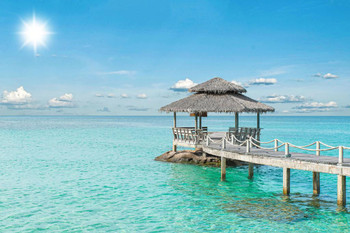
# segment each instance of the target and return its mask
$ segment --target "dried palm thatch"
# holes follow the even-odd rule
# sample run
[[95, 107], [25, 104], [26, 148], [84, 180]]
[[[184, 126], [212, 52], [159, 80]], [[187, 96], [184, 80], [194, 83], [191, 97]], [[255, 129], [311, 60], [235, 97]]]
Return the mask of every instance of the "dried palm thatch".
[[275, 112], [274, 108], [265, 104], [259, 102], [241, 94], [247, 90], [242, 87], [234, 84], [220, 78], [214, 78], [210, 80], [189, 89], [190, 92], [197, 92], [197, 93], [172, 103], [161, 108], [160, 111], [171, 112], [187, 112], [192, 113], [215, 112], [257, 112], [261, 113], [266, 112]]
[[229, 82], [221, 78], [217, 77], [214, 78], [209, 80], [203, 83], [197, 85], [189, 89], [189, 92], [206, 93], [214, 93], [218, 94], [229, 93], [245, 93], [246, 89], [242, 87], [231, 82]]
[[274, 112], [274, 108], [259, 102], [241, 94], [237, 93], [216, 94], [206, 93], [197, 93], [182, 99], [174, 102], [161, 108], [160, 111], [171, 112], [187, 112], [191, 113], [212, 112], [270, 112]]

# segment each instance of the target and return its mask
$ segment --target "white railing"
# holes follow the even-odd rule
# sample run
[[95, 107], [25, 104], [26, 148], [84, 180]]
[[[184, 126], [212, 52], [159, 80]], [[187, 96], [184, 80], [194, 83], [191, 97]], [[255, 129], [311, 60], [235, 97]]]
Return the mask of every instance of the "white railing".
[[[222, 150], [226, 149], [227, 142], [233, 146], [246, 146], [246, 153], [250, 153], [252, 146], [255, 146], [256, 148], [268, 150], [272, 150], [276, 152], [278, 151], [278, 149], [284, 146], [284, 153], [286, 157], [291, 157], [290, 151], [290, 147], [306, 151], [310, 151], [315, 152], [316, 156], [320, 156], [321, 152], [325, 151], [338, 150], [339, 153], [338, 158], [338, 164], [342, 166], [344, 155], [344, 150], [350, 150], [350, 147], [338, 146], [331, 146], [319, 141], [314, 142], [308, 145], [302, 146], [297, 146], [288, 142], [284, 142], [278, 139], [274, 139], [270, 141], [264, 142], [258, 140], [253, 137], [247, 137], [247, 139], [243, 141], [238, 139], [232, 134], [230, 138], [224, 137], [218, 140], [213, 140], [208, 134], [204, 139], [207, 147], [212, 143], [218, 144], [221, 143], [221, 148]], [[260, 145], [264, 144], [270, 144], [274, 142], [274, 147], [264, 147]], [[316, 149], [307, 148], [316, 145]], [[321, 145], [327, 148], [321, 149]]]

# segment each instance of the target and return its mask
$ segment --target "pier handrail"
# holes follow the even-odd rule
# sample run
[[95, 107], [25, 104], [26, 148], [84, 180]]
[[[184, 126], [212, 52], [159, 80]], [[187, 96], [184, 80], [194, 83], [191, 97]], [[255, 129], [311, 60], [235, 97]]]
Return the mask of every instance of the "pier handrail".
[[[287, 142], [283, 142], [277, 138], [267, 142], [263, 142], [258, 140], [251, 136], [246, 138], [248, 139], [243, 141], [239, 140], [233, 135], [229, 137], [226, 136], [221, 138], [220, 140], [213, 140], [208, 134], [205, 138], [206, 144], [208, 147], [210, 141], [214, 143], [221, 143], [222, 145], [221, 149], [225, 149], [227, 143], [236, 146], [241, 146], [246, 145], [246, 152], [249, 153], [252, 146], [262, 149], [278, 151], [278, 149], [284, 146], [285, 148], [285, 156], [290, 158], [289, 148], [291, 147], [296, 148], [302, 150], [316, 152], [316, 155], [319, 156], [321, 151], [339, 150], [338, 165], [342, 165], [343, 162], [344, 150], [350, 150], [350, 147], [338, 146], [331, 146], [319, 141], [316, 141], [310, 144], [303, 146], [298, 146]], [[275, 147], [264, 147], [260, 144], [268, 144], [273, 142], [275, 143]], [[316, 149], [307, 148], [314, 145], [315, 145], [316, 143]], [[322, 149], [319, 147], [322, 145], [329, 148]], [[232, 139], [235, 139], [239, 144], [234, 143]], [[277, 142], [282, 142], [279, 146]]]

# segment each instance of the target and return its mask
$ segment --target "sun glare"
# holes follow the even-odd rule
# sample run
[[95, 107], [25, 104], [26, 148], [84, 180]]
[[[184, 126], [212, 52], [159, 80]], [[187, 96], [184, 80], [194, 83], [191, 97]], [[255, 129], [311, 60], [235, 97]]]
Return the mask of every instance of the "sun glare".
[[33, 14], [31, 21], [23, 21], [22, 19], [23, 28], [21, 32], [20, 33], [22, 36], [24, 41], [22, 47], [29, 45], [33, 47], [34, 53], [36, 56], [38, 46], [46, 46], [46, 42], [48, 37], [48, 35], [53, 34], [48, 30], [47, 26], [47, 22], [41, 22], [37, 20], [35, 14]]

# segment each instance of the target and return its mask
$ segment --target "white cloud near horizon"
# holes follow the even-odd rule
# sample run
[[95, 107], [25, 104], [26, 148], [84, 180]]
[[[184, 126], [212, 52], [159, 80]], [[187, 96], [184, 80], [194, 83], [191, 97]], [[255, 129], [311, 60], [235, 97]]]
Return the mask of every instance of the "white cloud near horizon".
[[23, 86], [21, 86], [14, 91], [9, 91], [5, 90], [3, 93], [3, 97], [1, 101], [2, 104], [17, 105], [23, 104], [27, 104], [32, 101], [32, 95], [28, 92], [24, 90]]
[[116, 98], [116, 95], [111, 93], [112, 94], [108, 94], [107, 97], [108, 98]]
[[277, 79], [273, 78], [256, 78], [258, 79], [252, 80], [248, 83], [250, 84], [248, 85], [273, 85], [277, 83]]
[[104, 97], [104, 95], [99, 93], [95, 94], [95, 97]]
[[187, 78], [184, 80], [180, 80], [175, 83], [171, 88], [170, 86], [170, 90], [172, 90], [178, 92], [184, 92], [188, 91], [188, 89], [197, 85], [197, 83], [194, 83], [191, 79]]
[[298, 112], [301, 113], [320, 112], [325, 112], [334, 110], [339, 107], [335, 101], [330, 101], [326, 103], [318, 102], [314, 102], [306, 103], [292, 108], [294, 109]]
[[339, 76], [331, 73], [327, 73], [323, 75], [321, 73], [317, 73], [312, 76], [317, 77], [321, 77], [325, 79], [335, 79], [339, 78]]
[[293, 95], [278, 95], [274, 94], [274, 95], [263, 97], [259, 100], [262, 102], [269, 103], [295, 103], [307, 101], [305, 100], [307, 99], [303, 96]]
[[103, 72], [99, 72], [96, 74], [101, 75], [132, 75], [136, 74], [136, 71], [130, 70], [118, 70], [116, 71]]
[[129, 98], [128, 94], [124, 93], [120, 95], [122, 99], [123, 98]]
[[138, 97], [136, 98], [141, 99], [146, 99], [149, 97], [145, 94], [140, 94], [136, 96]]
[[73, 108], [77, 106], [73, 103], [73, 95], [67, 93], [57, 98], [53, 98], [49, 100], [48, 104], [49, 108]]

